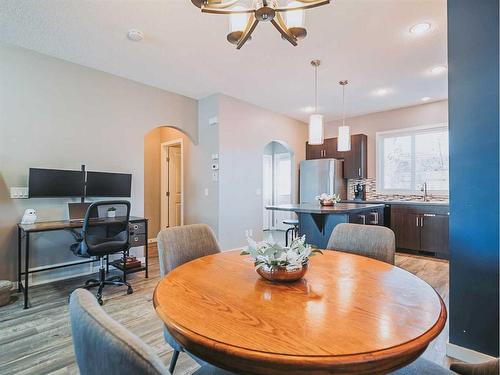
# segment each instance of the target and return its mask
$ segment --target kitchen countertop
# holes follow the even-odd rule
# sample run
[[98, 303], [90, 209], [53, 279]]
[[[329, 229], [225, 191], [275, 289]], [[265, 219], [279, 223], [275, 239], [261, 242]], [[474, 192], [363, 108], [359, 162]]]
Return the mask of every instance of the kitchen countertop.
[[333, 206], [320, 206], [319, 203], [296, 204], [274, 205], [266, 206], [266, 209], [270, 210], [285, 211], [290, 211], [300, 213], [329, 214], [342, 214], [366, 210], [380, 207], [384, 207], [384, 203], [370, 203], [368, 204], [360, 203], [360, 201], [356, 201], [356, 203], [348, 203], [344, 202], [338, 203]]
[[412, 200], [407, 201], [401, 200], [387, 200], [383, 201], [375, 200], [343, 200], [342, 203], [360, 204], [367, 205], [381, 204], [398, 205], [415, 205], [438, 206], [449, 206], [449, 201], [434, 201]]

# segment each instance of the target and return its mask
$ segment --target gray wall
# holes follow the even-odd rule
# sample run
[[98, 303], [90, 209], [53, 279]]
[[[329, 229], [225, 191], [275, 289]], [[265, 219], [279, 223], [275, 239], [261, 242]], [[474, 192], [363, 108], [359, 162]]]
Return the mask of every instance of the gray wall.
[[[218, 223], [219, 185], [218, 181], [213, 181], [211, 165], [212, 163], [212, 154], [218, 153], [219, 145], [219, 124], [213, 125], [209, 125], [209, 119], [213, 117], [217, 117], [219, 109], [218, 97], [215, 95], [199, 100], [198, 105], [198, 144], [190, 148], [189, 159], [189, 168], [185, 170], [186, 174], [185, 179], [185, 224], [198, 223], [204, 223], [210, 225], [216, 234], [218, 232]], [[208, 196], [205, 195], [205, 189], [208, 189]]]
[[[0, 278], [14, 279], [16, 261], [16, 226], [26, 208], [36, 208], [40, 220], [67, 218], [67, 199], [33, 199], [15, 200], [9, 198], [9, 186], [26, 186], [28, 167], [43, 167], [77, 169], [84, 163], [91, 170], [126, 172], [133, 174], [132, 193], [132, 212], [136, 215], [143, 215], [144, 135], [153, 128], [164, 125], [176, 126], [198, 141], [197, 101], [108, 74], [22, 49], [0, 44], [0, 257]], [[74, 259], [67, 248], [72, 239], [66, 232], [34, 235], [32, 267], [49, 262], [61, 262]]]
[[262, 158], [266, 145], [272, 141], [281, 141], [290, 147], [293, 153], [293, 193], [292, 200], [296, 202], [298, 195], [298, 163], [305, 158], [305, 142], [307, 138], [307, 125], [301, 122], [228, 96], [219, 95], [219, 151], [220, 157], [219, 198], [219, 239], [223, 248], [228, 249], [246, 245], [245, 230], [251, 229], [256, 240], [262, 240], [263, 217], [262, 176]]

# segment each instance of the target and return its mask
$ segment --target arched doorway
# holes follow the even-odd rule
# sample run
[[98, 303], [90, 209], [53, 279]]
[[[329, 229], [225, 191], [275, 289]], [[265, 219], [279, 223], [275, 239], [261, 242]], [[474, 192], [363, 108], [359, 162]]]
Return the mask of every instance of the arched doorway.
[[263, 202], [263, 230], [267, 232], [278, 231], [284, 231], [289, 227], [283, 224], [283, 220], [291, 218], [290, 212], [270, 210], [265, 209], [266, 206], [273, 205], [290, 204], [293, 200], [293, 195], [294, 151], [284, 142], [276, 140], [266, 144], [263, 153], [263, 186], [262, 190]]
[[184, 225], [184, 201], [185, 170], [192, 146], [190, 138], [183, 132], [171, 126], [160, 126], [147, 133], [144, 138], [144, 211], [149, 220], [148, 233], [148, 239], [154, 239], [160, 230], [169, 227]]

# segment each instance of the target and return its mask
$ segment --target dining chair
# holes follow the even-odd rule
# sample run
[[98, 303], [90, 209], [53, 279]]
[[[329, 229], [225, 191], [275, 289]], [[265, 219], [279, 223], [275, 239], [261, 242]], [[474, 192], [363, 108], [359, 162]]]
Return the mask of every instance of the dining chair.
[[459, 363], [451, 363], [450, 369], [455, 372], [462, 375], [496, 375], [500, 374], [500, 359], [496, 358], [482, 363], [477, 364]]
[[395, 237], [394, 232], [390, 229], [382, 226], [341, 223], [334, 228], [328, 243], [327, 249], [356, 254], [376, 259], [387, 263], [394, 264], [395, 254]]
[[[160, 275], [163, 277], [177, 267], [192, 260], [208, 255], [219, 253], [221, 251], [219, 245], [211, 228], [205, 224], [192, 224], [164, 229], [157, 235], [157, 240], [160, 268]], [[185, 350], [180, 346], [164, 326], [164, 337], [168, 344], [172, 347], [174, 351], [169, 368], [172, 374], [178, 359], [179, 353]]]
[[71, 324], [73, 345], [80, 374], [85, 375], [118, 375], [127, 374], [164, 375], [168, 374], [168, 370], [153, 350], [139, 338], [113, 319], [105, 312], [91, 293], [84, 289], [76, 289], [70, 296], [69, 312]]

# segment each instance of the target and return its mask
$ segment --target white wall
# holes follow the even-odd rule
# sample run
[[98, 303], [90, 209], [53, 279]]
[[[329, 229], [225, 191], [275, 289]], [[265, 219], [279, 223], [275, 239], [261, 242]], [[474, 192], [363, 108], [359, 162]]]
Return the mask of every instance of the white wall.
[[[367, 135], [368, 139], [368, 178], [376, 178], [376, 132], [433, 124], [444, 123], [448, 123], [448, 100], [436, 102], [398, 109], [369, 114], [350, 118], [346, 120], [346, 124], [351, 127], [351, 134], [357, 134], [362, 133]], [[325, 136], [329, 138], [338, 136], [338, 128], [341, 124], [341, 120], [327, 123], [325, 127]]]
[[[67, 199], [37, 199], [15, 200], [9, 198], [9, 186], [27, 186], [28, 167], [41, 167], [79, 169], [82, 163], [92, 170], [127, 172], [133, 174], [132, 193], [132, 212], [136, 215], [143, 215], [144, 136], [149, 130], [162, 125], [171, 125], [181, 129], [197, 141], [197, 101], [178, 95], [30, 51], [0, 44], [0, 260], [0, 279], [15, 279], [16, 253], [16, 223], [20, 221], [25, 208], [32, 207], [36, 209], [40, 220], [60, 219], [67, 217]], [[60, 262], [74, 259], [67, 248], [72, 239], [66, 232], [33, 235], [32, 266], [53, 262]]]
[[219, 95], [219, 147], [220, 163], [219, 186], [219, 238], [222, 248], [226, 249], [238, 247], [246, 244], [245, 230], [252, 229], [254, 239], [262, 239], [263, 216], [262, 211], [262, 161], [264, 150], [267, 144], [274, 140], [279, 140], [287, 144], [294, 153], [293, 201], [297, 201], [298, 193], [298, 163], [305, 158], [305, 143], [307, 136], [307, 125], [301, 122], [247, 103], [231, 97]]

